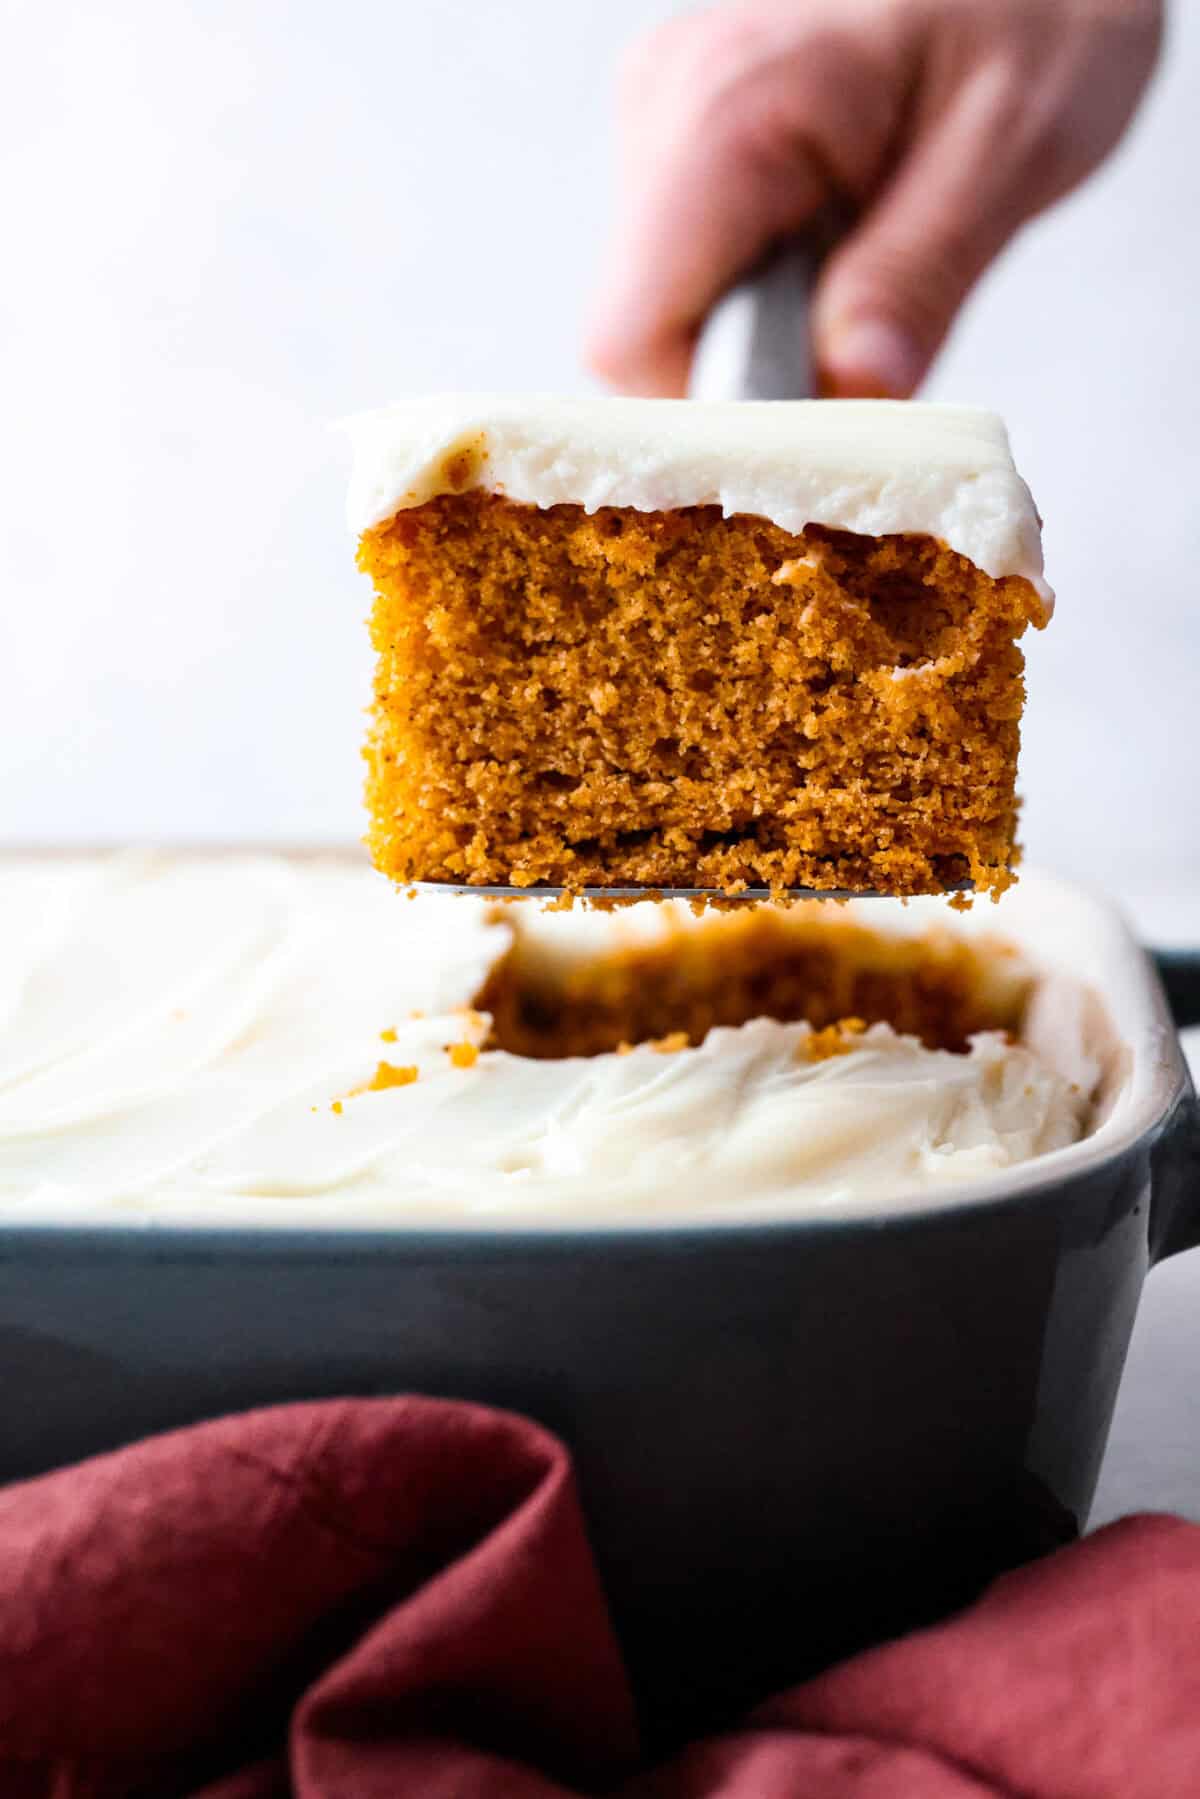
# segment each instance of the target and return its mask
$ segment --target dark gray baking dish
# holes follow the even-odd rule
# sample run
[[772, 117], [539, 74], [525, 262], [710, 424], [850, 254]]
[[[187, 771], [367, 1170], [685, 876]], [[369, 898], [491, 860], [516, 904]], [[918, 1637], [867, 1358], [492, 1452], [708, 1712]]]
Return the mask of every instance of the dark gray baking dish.
[[1143, 1279], [1150, 1264], [1200, 1241], [1200, 1114], [1174, 1026], [1200, 1020], [1200, 957], [1146, 958], [1107, 908], [1059, 888], [1059, 941], [1068, 943], [1074, 903], [1095, 946], [1087, 969], [1129, 1054], [1122, 1101], [1091, 1139], [976, 1185], [955, 1203], [869, 1216], [511, 1229], [200, 1228], [11, 1223], [0, 1226], [0, 1478], [22, 1477], [163, 1428], [262, 1403], [323, 1395], [415, 1391], [494, 1402], [538, 1417], [572, 1445], [592, 1535], [652, 1735], [702, 1726], [770, 1687], [966, 1600], [996, 1571], [1072, 1537], [1087, 1515]]

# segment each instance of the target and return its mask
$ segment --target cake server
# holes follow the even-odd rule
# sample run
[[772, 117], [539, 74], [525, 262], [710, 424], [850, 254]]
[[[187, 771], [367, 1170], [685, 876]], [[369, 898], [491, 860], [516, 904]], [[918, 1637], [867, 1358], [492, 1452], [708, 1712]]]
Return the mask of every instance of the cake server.
[[[795, 238], [781, 245], [718, 301], [701, 330], [694, 355], [689, 393], [694, 400], [796, 400], [816, 397], [816, 381], [809, 327], [810, 302], [816, 276], [827, 245], [825, 239]], [[579, 899], [624, 902], [650, 898], [758, 902], [772, 898], [771, 889], [756, 885], [731, 894], [717, 888], [610, 886], [571, 890]], [[539, 883], [533, 886], [495, 885], [479, 886], [438, 881], [412, 883], [415, 889], [502, 899], [561, 897], [564, 887]], [[791, 888], [775, 895], [792, 899], [833, 899], [887, 897], [870, 890]], [[974, 883], [965, 882], [935, 890], [946, 893], [971, 891]]]

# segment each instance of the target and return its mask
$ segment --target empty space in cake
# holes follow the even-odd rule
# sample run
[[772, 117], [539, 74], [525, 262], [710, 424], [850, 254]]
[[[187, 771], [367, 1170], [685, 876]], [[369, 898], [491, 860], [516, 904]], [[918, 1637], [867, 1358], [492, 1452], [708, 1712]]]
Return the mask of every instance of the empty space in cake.
[[832, 1047], [840, 1033], [848, 1049], [863, 1028], [883, 1023], [933, 1049], [964, 1053], [975, 1033], [997, 1031], [1017, 1037], [1033, 979], [1018, 952], [998, 940], [977, 944], [946, 929], [895, 935], [802, 908], [709, 912], [697, 921], [681, 909], [656, 928], [623, 933], [618, 922], [598, 916], [554, 914], [530, 926], [514, 925], [511, 944], [495, 963], [471, 1003], [493, 1021], [484, 1048], [537, 1059], [598, 1056], [648, 1043], [670, 1050], [700, 1046], [715, 1027], [737, 1028], [757, 1019], [809, 1024]]

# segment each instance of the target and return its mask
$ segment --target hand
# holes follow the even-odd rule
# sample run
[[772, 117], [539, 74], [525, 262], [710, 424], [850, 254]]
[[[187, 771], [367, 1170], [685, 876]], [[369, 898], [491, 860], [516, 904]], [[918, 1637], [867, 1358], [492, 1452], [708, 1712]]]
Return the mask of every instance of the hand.
[[970, 288], [1021, 225], [1086, 177], [1120, 138], [1154, 67], [1162, 33], [1162, 0], [738, 0], [672, 21], [635, 47], [623, 81], [620, 120], [622, 175], [618, 227], [589, 341], [588, 360], [596, 372], [627, 392], [682, 394], [697, 329], [716, 298], [779, 237], [799, 230], [831, 203], [851, 206], [857, 221], [823, 268], [813, 307], [814, 353], [824, 393], [905, 397], [918, 386]]

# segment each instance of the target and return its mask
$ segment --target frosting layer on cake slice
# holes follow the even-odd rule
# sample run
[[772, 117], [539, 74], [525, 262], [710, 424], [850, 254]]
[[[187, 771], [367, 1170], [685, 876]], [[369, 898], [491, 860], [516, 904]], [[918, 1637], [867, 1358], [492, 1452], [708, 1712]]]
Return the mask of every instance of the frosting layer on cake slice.
[[1039, 519], [1027, 486], [1016, 471], [1003, 421], [989, 411], [961, 406], [883, 401], [711, 402], [646, 399], [451, 394], [414, 399], [349, 420], [355, 455], [348, 506], [351, 528], [358, 534], [438, 496], [479, 489], [542, 508], [571, 503], [590, 513], [607, 506], [652, 513], [707, 506], [764, 519], [795, 535], [812, 525], [868, 536], [918, 533], [942, 542], [991, 577], [1018, 576], [1030, 582], [1048, 610], [1053, 597], [1043, 575]]

